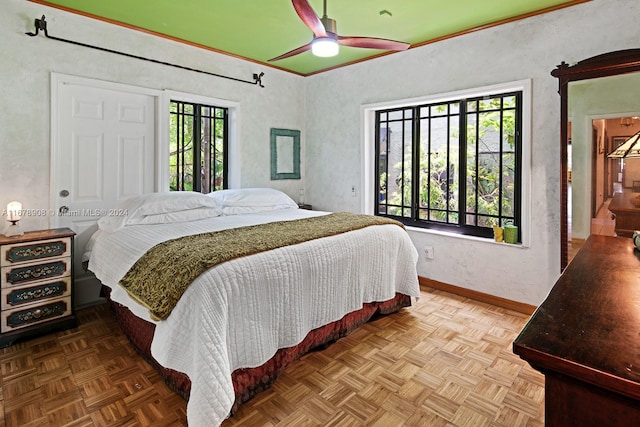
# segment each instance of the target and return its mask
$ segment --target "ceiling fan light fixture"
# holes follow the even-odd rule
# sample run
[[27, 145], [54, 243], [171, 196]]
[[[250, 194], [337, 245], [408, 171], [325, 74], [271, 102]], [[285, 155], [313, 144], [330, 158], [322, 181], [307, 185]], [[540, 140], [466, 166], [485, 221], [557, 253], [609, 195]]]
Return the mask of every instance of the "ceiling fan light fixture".
[[339, 46], [338, 42], [334, 38], [328, 37], [318, 37], [313, 40], [311, 47], [312, 52], [315, 56], [322, 57], [332, 57], [337, 55], [339, 51]]

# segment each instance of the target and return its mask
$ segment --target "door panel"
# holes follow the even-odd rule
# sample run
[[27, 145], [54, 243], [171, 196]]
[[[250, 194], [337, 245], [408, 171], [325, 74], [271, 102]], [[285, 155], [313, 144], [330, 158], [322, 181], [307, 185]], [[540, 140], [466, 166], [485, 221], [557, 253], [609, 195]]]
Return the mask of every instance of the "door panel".
[[144, 187], [146, 180], [144, 175], [145, 171], [146, 150], [147, 142], [144, 137], [140, 138], [121, 138], [119, 142], [119, 160], [118, 164], [119, 168], [118, 173], [119, 192], [118, 193], [120, 198], [128, 197], [146, 192]]
[[74, 196], [72, 200], [79, 202], [101, 201], [103, 198], [102, 178], [103, 174], [102, 154], [104, 151], [104, 146], [103, 135], [79, 135], [75, 133], [71, 136], [72, 143], [71, 152], [71, 163], [72, 167], [65, 167], [64, 170], [74, 175], [71, 177], [67, 177], [65, 172], [62, 171], [63, 187], [65, 181], [70, 179], [71, 186], [70, 194]]
[[[86, 274], [82, 267], [81, 259], [90, 236], [97, 230], [97, 220], [118, 205], [119, 201], [131, 196], [155, 191], [155, 158], [156, 102], [157, 96], [144, 89], [113, 85], [103, 82], [75, 84], [71, 81], [58, 81], [54, 93], [52, 119], [53, 124], [51, 202], [55, 214], [51, 221], [51, 227], [69, 227], [76, 232], [74, 260], [76, 279]], [[97, 299], [97, 295], [89, 298]]]
[[[155, 96], [81, 85], [65, 84], [58, 89], [58, 126], [57, 163], [53, 198], [59, 202], [53, 208], [57, 210], [62, 206], [68, 206], [69, 214], [56, 216], [56, 225], [73, 228], [76, 221], [85, 222], [97, 216], [100, 210], [115, 207], [118, 201], [130, 196], [154, 191], [155, 164]], [[69, 194], [65, 197], [59, 197], [60, 190], [67, 190]]]

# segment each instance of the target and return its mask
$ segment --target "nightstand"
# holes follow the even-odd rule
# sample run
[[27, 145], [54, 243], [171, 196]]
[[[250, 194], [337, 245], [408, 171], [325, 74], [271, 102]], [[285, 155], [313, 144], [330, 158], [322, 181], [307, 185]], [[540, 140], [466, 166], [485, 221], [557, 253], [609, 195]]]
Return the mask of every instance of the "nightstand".
[[73, 308], [73, 244], [75, 233], [67, 228], [27, 232], [22, 235], [8, 237], [0, 234], [1, 299], [0, 304], [0, 348], [9, 346], [18, 339], [27, 338], [76, 326], [76, 320]]
[[304, 203], [299, 203], [298, 206], [301, 209], [312, 210], [312, 205]]

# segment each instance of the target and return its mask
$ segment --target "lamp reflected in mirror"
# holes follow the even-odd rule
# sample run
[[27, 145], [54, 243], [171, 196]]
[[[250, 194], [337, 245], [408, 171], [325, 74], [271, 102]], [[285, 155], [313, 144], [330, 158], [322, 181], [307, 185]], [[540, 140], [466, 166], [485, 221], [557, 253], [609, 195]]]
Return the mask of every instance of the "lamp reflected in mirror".
[[624, 142], [606, 157], [616, 159], [629, 158], [640, 158], [640, 131], [639, 131]]

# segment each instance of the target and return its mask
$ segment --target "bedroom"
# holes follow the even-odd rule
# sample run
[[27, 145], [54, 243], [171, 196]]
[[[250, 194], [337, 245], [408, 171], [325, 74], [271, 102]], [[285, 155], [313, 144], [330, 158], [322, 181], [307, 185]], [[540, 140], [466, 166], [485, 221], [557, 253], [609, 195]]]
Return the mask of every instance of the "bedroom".
[[[364, 206], [361, 106], [529, 79], [532, 83], [532, 128], [529, 226], [531, 237], [528, 247], [505, 247], [482, 241], [413, 231], [410, 235], [416, 247], [434, 246], [435, 259], [418, 261], [418, 274], [422, 277], [531, 306], [539, 305], [560, 273], [559, 200], [559, 104], [556, 81], [549, 73], [562, 61], [571, 62], [609, 51], [636, 47], [638, 34], [634, 19], [638, 14], [638, 2], [597, 0], [366, 62], [304, 78], [223, 55], [219, 55], [25, 1], [1, 0], [3, 12], [0, 18], [3, 86], [0, 156], [0, 178], [3, 184], [0, 206], [19, 199], [24, 207], [50, 209], [50, 72], [158, 89], [170, 89], [240, 102], [242, 118], [239, 130], [241, 170], [234, 185], [243, 187], [274, 186], [295, 197], [302, 185], [306, 200], [320, 210], [361, 212]], [[123, 58], [23, 36], [32, 29], [33, 18], [46, 14], [51, 33], [95, 44], [108, 40], [112, 46], [129, 46], [141, 55], [160, 58], [236, 76], [251, 76], [254, 72], [266, 71], [263, 89], [160, 67]], [[269, 155], [268, 134], [270, 126], [302, 130], [302, 180], [293, 182], [283, 181], [274, 184], [269, 178]], [[50, 227], [48, 218], [30, 217], [20, 222], [27, 231]], [[93, 288], [82, 294], [84, 304], [90, 303], [97, 290]], [[469, 72], [476, 68], [469, 60], [479, 61], [481, 71]], [[351, 185], [356, 184], [356, 197], [351, 196]]]

